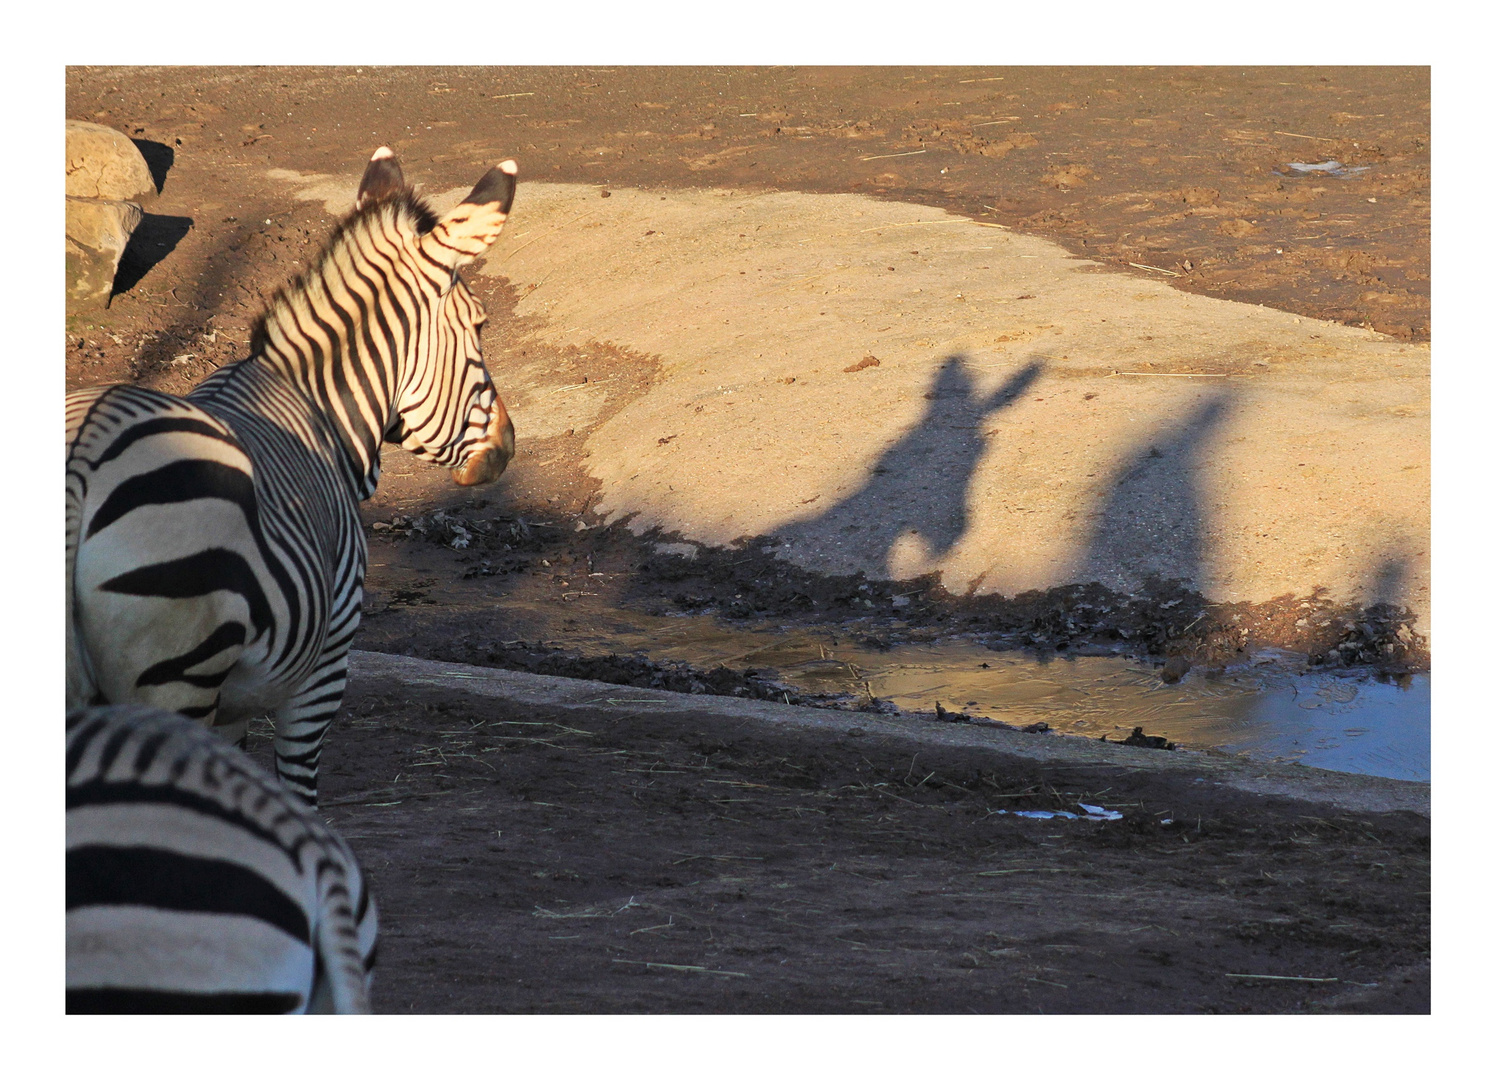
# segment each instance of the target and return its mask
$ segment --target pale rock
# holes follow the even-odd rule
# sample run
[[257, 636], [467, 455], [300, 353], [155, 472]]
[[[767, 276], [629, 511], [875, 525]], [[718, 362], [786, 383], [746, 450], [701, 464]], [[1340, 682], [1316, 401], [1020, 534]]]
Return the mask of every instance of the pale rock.
[[143, 211], [137, 203], [119, 200], [67, 196], [66, 201], [66, 262], [67, 302], [69, 307], [108, 306], [115, 274], [130, 237], [143, 218]]
[[149, 200], [157, 194], [154, 180], [141, 152], [129, 138], [115, 129], [95, 123], [68, 119], [66, 123], [66, 194], [70, 196], [133, 201]]

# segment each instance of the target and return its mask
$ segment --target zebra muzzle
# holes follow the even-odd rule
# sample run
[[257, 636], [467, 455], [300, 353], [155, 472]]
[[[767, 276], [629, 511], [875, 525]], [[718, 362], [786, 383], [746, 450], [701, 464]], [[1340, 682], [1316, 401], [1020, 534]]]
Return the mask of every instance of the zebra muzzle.
[[514, 453], [514, 428], [503, 402], [496, 397], [484, 441], [471, 452], [463, 465], [452, 470], [452, 476], [458, 485], [469, 486], [490, 482], [502, 475]]

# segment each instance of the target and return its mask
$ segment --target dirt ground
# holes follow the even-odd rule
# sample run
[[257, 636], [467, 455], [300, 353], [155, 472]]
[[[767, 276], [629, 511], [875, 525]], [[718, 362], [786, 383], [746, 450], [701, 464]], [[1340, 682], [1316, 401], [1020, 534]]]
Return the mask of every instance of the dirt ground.
[[[386, 1012], [1161, 1013], [1428, 1011], [1428, 819], [1410, 812], [1354, 813], [1199, 784], [1189, 772], [1108, 765], [1039, 765], [994, 752], [951, 748], [848, 727], [839, 735], [764, 729], [742, 720], [725, 725], [705, 697], [701, 710], [651, 715], [650, 693], [612, 691], [643, 698], [637, 711], [579, 720], [575, 707], [509, 708], [420, 680], [368, 677], [357, 683], [323, 761], [323, 812], [361, 854], [382, 908], [376, 1007]], [[1082, 802], [1124, 814], [1118, 821], [1019, 818], [1012, 811], [1081, 810]], [[268, 761], [268, 728], [253, 743]]]
[[[859, 191], [958, 211], [1050, 237], [1121, 269], [1140, 263], [1173, 272], [1173, 286], [1373, 328], [1408, 340], [1429, 339], [1429, 77], [1428, 68], [689, 68], [372, 68], [73, 68], [68, 71], [67, 115], [108, 124], [160, 147], [159, 159], [172, 165], [155, 242], [182, 246], [183, 277], [149, 282], [143, 294], [163, 295], [200, 275], [214, 254], [235, 243], [255, 254], [295, 257], [299, 227], [273, 187], [235, 183], [267, 167], [338, 174], [386, 142], [435, 189], [467, 183], [497, 155], [523, 156], [528, 178], [636, 186], [710, 185], [826, 192]], [[1332, 161], [1369, 171], [1299, 189], [1284, 182], [1284, 164]], [[236, 259], [226, 296], [265, 260]]]
[[[1292, 801], [1210, 799], [1170, 781], [978, 761], [901, 746], [803, 741], [646, 718], [588, 733], [514, 726], [550, 722], [416, 687], [355, 686], [325, 756], [324, 806], [372, 871], [385, 926], [376, 1003], [382, 1011], [920, 1011], [929, 1012], [1428, 1011], [1428, 820], [1414, 815], [1336, 816]], [[265, 297], [314, 255], [331, 222], [320, 204], [294, 200], [268, 170], [346, 174], [387, 142], [431, 191], [462, 185], [508, 154], [536, 179], [664, 189], [697, 186], [869, 194], [953, 210], [1059, 241], [1074, 252], [1178, 289], [1263, 304], [1419, 342], [1429, 340], [1428, 69], [187, 69], [69, 68], [67, 116], [114, 125], [138, 140], [162, 186], [128, 252], [108, 311], [70, 313], [65, 330], [67, 388], [126, 379], [181, 393], [242, 348]], [[462, 493], [396, 451], [366, 512], [372, 560], [359, 648], [606, 678], [565, 643], [566, 632], [624, 610], [808, 622], [887, 643], [971, 631], [996, 648], [1117, 653], [1207, 667], [1268, 645], [1320, 667], [1367, 666], [1393, 679], [1430, 665], [1413, 613], [1387, 604], [1359, 610], [1316, 595], [1257, 605], [1220, 605], [1163, 584], [1140, 598], [1089, 586], [973, 601], [926, 583], [893, 615], [890, 583], [813, 574], [746, 547], [677, 558], [587, 512], [597, 493], [570, 431], [528, 441], [495, 489]], [[562, 381], [614, 380], [600, 423], [652, 380], [651, 361], [616, 349], [537, 346], [512, 312], [519, 298], [502, 278], [468, 276], [492, 315], [484, 336], [490, 357], [537, 350]], [[1087, 795], [1129, 814], [1122, 823], [1042, 822], [989, 813], [1002, 807], [1068, 808]], [[1274, 170], [1332, 159], [1357, 172], [1294, 185]], [[616, 662], [617, 683], [670, 686], [659, 670]], [[753, 677], [735, 671], [707, 689], [744, 690]]]

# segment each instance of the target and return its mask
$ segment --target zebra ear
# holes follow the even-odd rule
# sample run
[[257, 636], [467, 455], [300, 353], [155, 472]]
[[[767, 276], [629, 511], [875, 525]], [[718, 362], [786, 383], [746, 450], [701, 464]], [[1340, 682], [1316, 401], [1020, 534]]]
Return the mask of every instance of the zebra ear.
[[405, 189], [404, 177], [394, 153], [389, 147], [383, 146], [376, 150], [369, 163], [360, 184], [354, 206], [357, 211], [371, 202], [390, 197]]
[[516, 183], [517, 165], [512, 159], [503, 162], [491, 169], [481, 178], [472, 191], [463, 201], [469, 204], [480, 205], [498, 203], [500, 211], [507, 214], [512, 206]]
[[513, 160], [506, 160], [486, 173], [466, 199], [441, 218], [428, 237], [428, 252], [435, 258], [454, 268], [460, 267], [483, 255], [500, 235], [513, 201], [517, 168]]

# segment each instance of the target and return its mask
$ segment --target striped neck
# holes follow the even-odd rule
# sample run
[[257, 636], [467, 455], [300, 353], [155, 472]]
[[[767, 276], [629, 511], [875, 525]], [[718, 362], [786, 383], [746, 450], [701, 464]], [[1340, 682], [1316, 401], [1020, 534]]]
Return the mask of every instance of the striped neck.
[[360, 501], [372, 496], [378, 484], [381, 445], [396, 420], [403, 364], [427, 334], [444, 282], [420, 254], [420, 236], [431, 228], [432, 214], [419, 200], [406, 193], [359, 210], [339, 226], [312, 267], [276, 293], [252, 335], [250, 361], [270, 369], [302, 393], [327, 424], [341, 450], [342, 462]]

